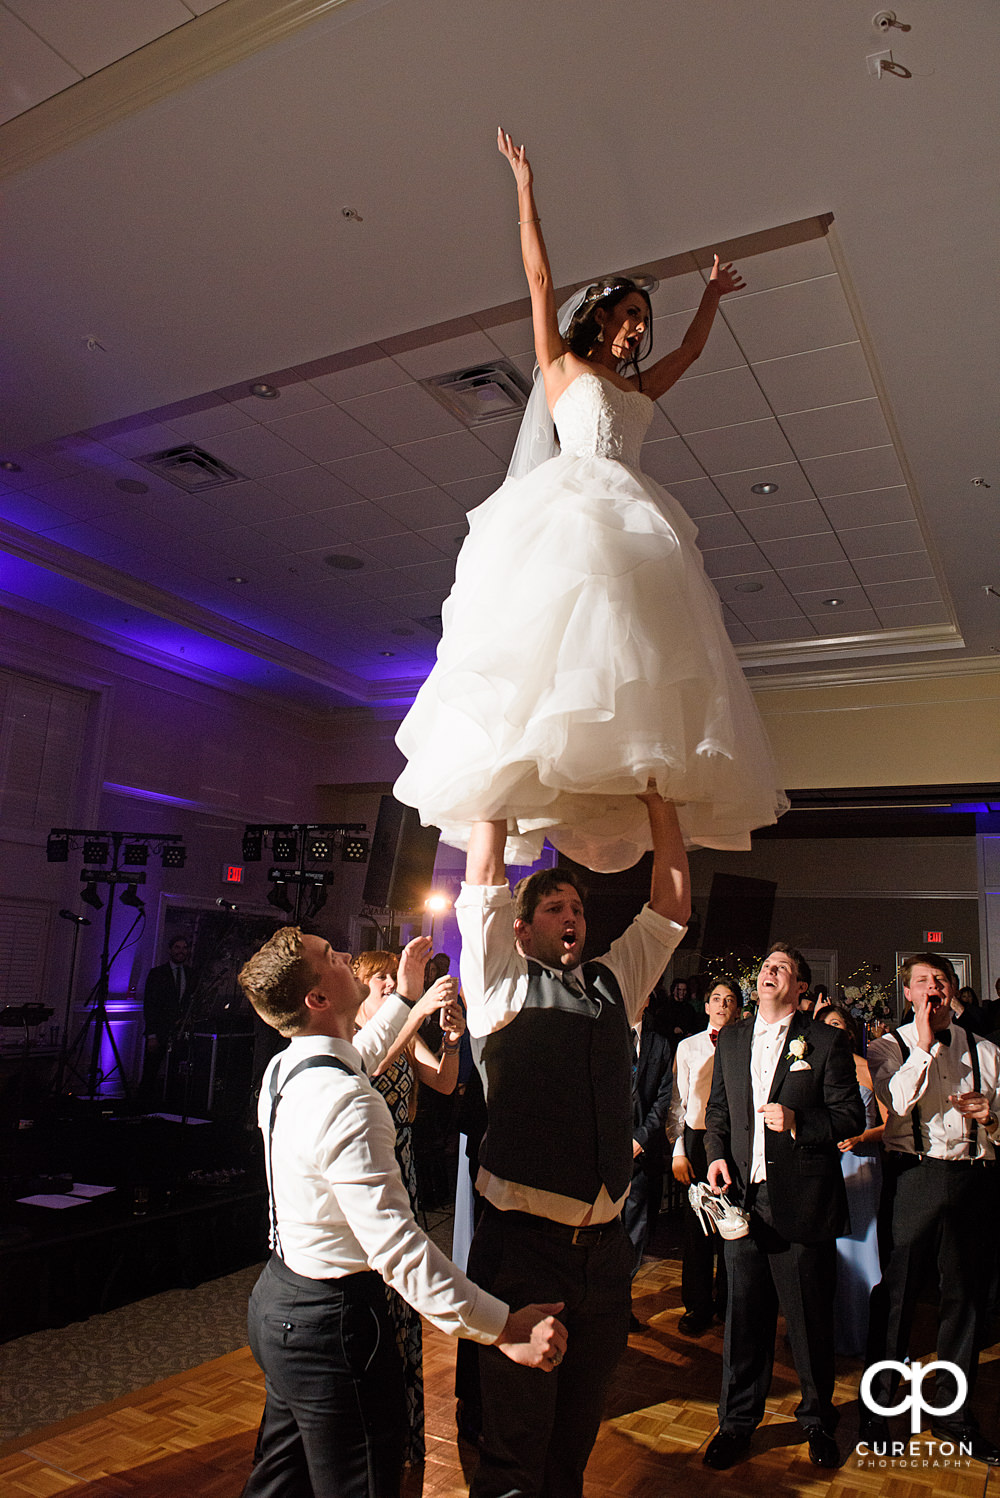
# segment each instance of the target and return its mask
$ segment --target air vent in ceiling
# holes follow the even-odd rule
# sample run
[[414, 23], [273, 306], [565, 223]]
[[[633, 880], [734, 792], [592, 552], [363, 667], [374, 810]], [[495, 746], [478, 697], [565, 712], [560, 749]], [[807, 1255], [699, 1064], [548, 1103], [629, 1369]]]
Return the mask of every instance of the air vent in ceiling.
[[421, 382], [428, 391], [467, 427], [475, 427], [518, 415], [524, 410], [531, 384], [511, 361], [499, 360], [492, 363], [469, 367], [427, 379]]
[[136, 460], [151, 471], [189, 493], [195, 493], [243, 481], [244, 477], [221, 460], [191, 443], [144, 456]]

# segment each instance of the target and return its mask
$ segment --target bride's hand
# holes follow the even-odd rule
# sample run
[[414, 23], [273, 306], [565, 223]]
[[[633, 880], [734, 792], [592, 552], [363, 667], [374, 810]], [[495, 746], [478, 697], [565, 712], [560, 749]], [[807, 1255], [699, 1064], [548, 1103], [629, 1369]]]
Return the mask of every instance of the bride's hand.
[[717, 253], [714, 258], [714, 263], [709, 282], [714, 282], [718, 288], [721, 296], [737, 290], [745, 289], [746, 284], [739, 272], [734, 267], [731, 263], [721, 263]]
[[497, 146], [499, 151], [508, 161], [514, 174], [518, 187], [529, 186], [532, 181], [532, 172], [523, 144], [519, 147], [514, 146], [510, 135], [506, 133], [499, 126], [497, 134]]

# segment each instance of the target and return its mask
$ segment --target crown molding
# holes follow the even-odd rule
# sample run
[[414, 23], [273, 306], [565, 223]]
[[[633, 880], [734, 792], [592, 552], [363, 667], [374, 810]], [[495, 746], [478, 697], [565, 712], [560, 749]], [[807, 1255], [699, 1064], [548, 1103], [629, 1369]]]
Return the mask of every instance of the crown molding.
[[821, 660], [856, 659], [860, 656], [881, 656], [947, 649], [956, 650], [963, 649], [966, 643], [955, 625], [924, 625], [884, 631], [821, 637], [809, 637], [778, 642], [772, 645], [758, 643], [735, 646], [735, 653], [744, 671]]
[[755, 676], [748, 682], [755, 696], [766, 692], [790, 689], [853, 686], [872, 683], [951, 678], [958, 676], [1000, 676], [1000, 657], [990, 655], [985, 657], [968, 656], [955, 659], [924, 661], [904, 661], [847, 667], [838, 670], [789, 673], [767, 678]]
[[0, 127], [0, 180], [5, 179], [199, 81], [211, 77], [340, 10], [372, 8], [362, 0], [228, 0], [43, 101]]

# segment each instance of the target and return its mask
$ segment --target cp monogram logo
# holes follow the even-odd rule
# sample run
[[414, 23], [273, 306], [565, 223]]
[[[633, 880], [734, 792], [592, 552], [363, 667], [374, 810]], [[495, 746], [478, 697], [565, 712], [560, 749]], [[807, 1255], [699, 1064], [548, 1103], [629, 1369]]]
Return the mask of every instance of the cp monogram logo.
[[[924, 1365], [918, 1361], [908, 1364], [895, 1360], [888, 1359], [875, 1363], [866, 1369], [860, 1384], [860, 1393], [865, 1406], [874, 1414], [886, 1417], [910, 1410], [911, 1435], [916, 1436], [922, 1428], [922, 1417], [925, 1412], [939, 1418], [954, 1413], [964, 1404], [967, 1396], [967, 1381], [961, 1369], [951, 1361], [933, 1360]], [[872, 1383], [883, 1369], [898, 1372], [902, 1381], [911, 1384], [911, 1390], [897, 1405], [886, 1407], [877, 1404], [872, 1397]], [[956, 1396], [950, 1404], [935, 1407], [925, 1403], [922, 1392], [923, 1379], [938, 1369], [946, 1370], [956, 1382]]]

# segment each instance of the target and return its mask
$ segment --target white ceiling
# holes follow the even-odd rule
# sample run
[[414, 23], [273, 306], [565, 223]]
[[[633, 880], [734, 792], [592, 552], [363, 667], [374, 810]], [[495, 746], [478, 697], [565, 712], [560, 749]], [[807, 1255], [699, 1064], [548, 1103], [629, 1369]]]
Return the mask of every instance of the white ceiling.
[[[693, 516], [733, 639], [751, 673], [991, 656], [1000, 645], [997, 549], [997, 312], [984, 247], [997, 243], [995, 63], [1000, 26], [993, 0], [914, 0], [885, 38], [871, 28], [872, 5], [851, 0], [620, 4], [578, 0], [568, 38], [565, 7], [538, 0], [457, 9], [438, 0], [300, 0], [282, 8], [282, 30], [264, 0], [100, 0], [83, 27], [75, 0], [10, 0], [0, 7], [0, 47], [13, 38], [0, 97], [0, 157], [19, 167], [4, 186], [8, 374], [0, 469], [0, 588], [4, 602], [189, 671], [304, 703], [405, 701], [427, 670], [467, 511], [500, 483], [514, 424], [465, 429], [416, 383], [439, 372], [503, 356], [531, 370], [511, 181], [491, 142], [498, 117], [529, 142], [555, 274], [565, 284], [629, 266], [654, 268], [657, 351], [677, 342], [702, 289], [709, 246], [738, 253], [749, 288], [726, 302], [703, 359], [661, 402], [642, 461]], [[239, 484], [190, 497], [138, 465], [139, 456], [194, 441], [245, 476]], [[866, 57], [887, 47], [910, 76], [871, 77]], [[281, 390], [275, 401], [248, 394], [257, 379]], [[331, 570], [330, 553], [356, 557], [358, 570]]]

